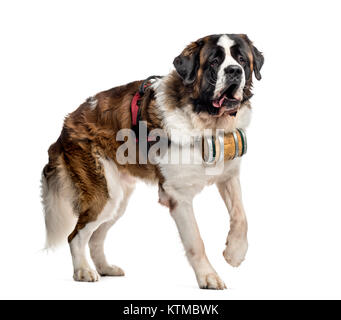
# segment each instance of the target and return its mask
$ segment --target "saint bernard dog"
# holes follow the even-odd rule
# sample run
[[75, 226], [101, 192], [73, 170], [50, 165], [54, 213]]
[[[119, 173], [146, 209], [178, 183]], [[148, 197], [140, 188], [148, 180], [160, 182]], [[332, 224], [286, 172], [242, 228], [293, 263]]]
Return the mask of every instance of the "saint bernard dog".
[[[247, 221], [242, 202], [239, 177], [240, 157], [224, 162], [223, 170], [216, 174], [208, 174], [205, 164], [171, 164], [164, 161], [135, 163], [118, 161], [118, 151], [127, 140], [118, 138], [119, 131], [133, 128], [132, 102], [144, 81], [135, 81], [128, 84], [103, 91], [88, 99], [66, 118], [59, 138], [48, 150], [49, 160], [42, 173], [42, 200], [44, 209], [47, 239], [46, 244], [48, 249], [68, 240], [72, 257], [75, 281], [97, 282], [101, 276], [124, 276], [123, 270], [107, 261], [104, 251], [104, 242], [107, 232], [123, 214], [137, 179], [158, 184], [160, 203], [168, 207], [176, 224], [190, 264], [194, 270], [199, 287], [203, 289], [226, 289], [225, 285], [207, 258], [193, 210], [193, 198], [207, 185], [215, 183], [230, 215], [230, 227], [223, 255], [229, 264], [237, 268], [244, 259], [248, 248], [247, 233]], [[172, 131], [184, 136], [198, 136], [208, 130], [214, 133], [218, 129], [227, 134], [240, 129], [244, 131], [249, 123], [251, 111], [250, 103], [253, 73], [257, 80], [261, 79], [260, 71], [264, 61], [262, 53], [256, 48], [245, 34], [223, 34], [207, 36], [189, 44], [173, 62], [175, 69], [165, 76], [156, 78], [145, 89], [145, 94], [139, 97], [138, 121], [145, 122], [148, 133], [157, 128], [166, 133], [168, 149], [180, 137], [172, 136]], [[87, 244], [96, 270], [91, 269], [86, 257]], [[134, 139], [136, 145], [150, 143], [140, 136]]]

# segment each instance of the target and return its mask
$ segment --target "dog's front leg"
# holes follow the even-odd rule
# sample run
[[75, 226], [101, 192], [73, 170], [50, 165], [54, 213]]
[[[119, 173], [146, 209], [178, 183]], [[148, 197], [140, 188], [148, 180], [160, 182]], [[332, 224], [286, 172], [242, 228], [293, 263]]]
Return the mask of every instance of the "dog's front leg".
[[194, 270], [200, 288], [205, 289], [215, 289], [219, 290], [226, 289], [224, 282], [220, 278], [209, 262], [205, 252], [205, 248], [198, 227], [194, 214], [192, 203], [184, 202], [176, 202], [170, 208], [170, 212], [176, 223], [189, 261]]
[[239, 178], [237, 174], [226, 181], [218, 183], [217, 184], [218, 189], [225, 203], [230, 215], [230, 230], [227, 239], [226, 248], [223, 254], [227, 262], [231, 265], [235, 267], [239, 266], [245, 258], [248, 247], [247, 234], [247, 221], [242, 202], [241, 190]]

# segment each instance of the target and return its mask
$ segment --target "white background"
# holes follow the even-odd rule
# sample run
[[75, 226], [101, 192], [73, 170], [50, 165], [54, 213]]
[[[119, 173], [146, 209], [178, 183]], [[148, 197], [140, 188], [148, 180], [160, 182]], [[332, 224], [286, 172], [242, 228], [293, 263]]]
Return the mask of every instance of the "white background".
[[[0, 270], [0, 298], [172, 299], [303, 298], [341, 298], [341, 282], [340, 138], [341, 105], [339, 101], [341, 65], [340, 60], [340, 1], [133, 1], [33, 1], [1, 1], [0, 8], [1, 171]], [[222, 253], [228, 229], [228, 215], [215, 187], [206, 188], [195, 200], [196, 214], [210, 260], [230, 289], [220, 292], [198, 290], [193, 272], [187, 263], [177, 231], [168, 211], [157, 203], [157, 188], [142, 184], [138, 185], [124, 217], [113, 227], [107, 240], [106, 249], [109, 260], [125, 269], [126, 278], [104, 278], [98, 283], [77, 283], [72, 280], [71, 258], [67, 246], [54, 253], [47, 254], [40, 251], [44, 244], [44, 225], [39, 193], [40, 172], [47, 161], [47, 148], [58, 138], [64, 117], [88, 97], [100, 91], [154, 74], [167, 74], [172, 68], [172, 61], [190, 41], [212, 33], [247, 33], [265, 56], [262, 81], [255, 83], [253, 103], [253, 120], [248, 132], [249, 150], [243, 161], [241, 178], [245, 206], [249, 220], [249, 251], [246, 260], [240, 268], [234, 269], [225, 262]]]

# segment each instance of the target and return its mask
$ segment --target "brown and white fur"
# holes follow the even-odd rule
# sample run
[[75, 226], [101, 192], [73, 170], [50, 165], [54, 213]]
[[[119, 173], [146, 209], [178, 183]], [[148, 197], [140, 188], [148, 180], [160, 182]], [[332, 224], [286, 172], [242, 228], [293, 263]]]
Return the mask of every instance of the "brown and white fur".
[[[123, 215], [137, 179], [158, 184], [160, 203], [168, 206], [177, 226], [189, 261], [194, 270], [200, 288], [221, 289], [227, 288], [208, 260], [193, 212], [193, 197], [206, 186], [215, 183], [230, 215], [231, 224], [224, 253], [225, 260], [233, 266], [239, 266], [244, 259], [247, 249], [247, 222], [242, 202], [239, 178], [240, 157], [224, 163], [223, 171], [218, 175], [208, 175], [204, 166], [197, 164], [137, 164], [120, 164], [116, 158], [117, 150], [122, 143], [115, 138], [119, 130], [132, 128], [130, 104], [142, 81], [137, 81], [98, 93], [66, 117], [60, 137], [49, 149], [49, 161], [43, 170], [42, 181], [42, 193], [47, 235], [46, 247], [53, 247], [68, 239], [72, 256], [75, 281], [97, 281], [102, 276], [124, 276], [123, 270], [107, 262], [103, 248], [106, 235], [111, 226]], [[168, 75], [156, 81], [143, 97], [141, 108], [141, 119], [146, 121], [149, 130], [160, 128], [164, 130], [172, 141], [171, 131], [176, 130], [182, 134], [191, 136], [199, 134], [206, 129], [222, 129], [227, 133], [239, 128], [246, 128], [250, 120], [251, 108], [250, 103], [253, 72], [259, 80], [263, 59], [262, 54], [254, 47], [246, 35], [228, 35], [224, 34], [205, 37], [190, 43], [174, 61], [175, 70]], [[86, 257], [87, 244], [96, 270], [91, 270]], [[236, 77], [232, 79], [227, 71], [229, 66], [238, 66]], [[233, 82], [233, 92], [222, 93]]]

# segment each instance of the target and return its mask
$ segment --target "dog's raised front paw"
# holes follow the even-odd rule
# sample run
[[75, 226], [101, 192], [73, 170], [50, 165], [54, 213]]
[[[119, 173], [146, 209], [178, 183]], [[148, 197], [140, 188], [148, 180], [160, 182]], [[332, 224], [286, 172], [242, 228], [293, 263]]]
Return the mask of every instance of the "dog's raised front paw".
[[197, 276], [199, 287], [202, 289], [223, 290], [228, 288], [226, 286], [225, 284], [216, 273], [211, 273], [207, 274]]
[[238, 267], [244, 260], [247, 252], [248, 247], [248, 243], [246, 239], [240, 239], [232, 238], [230, 239], [228, 238], [226, 247], [223, 253], [225, 259], [230, 265], [234, 267]]
[[79, 269], [75, 271], [73, 277], [75, 281], [90, 282], [94, 282], [99, 281], [99, 277], [100, 278], [97, 272], [97, 271], [90, 269]]
[[103, 267], [102, 267], [97, 270], [101, 276], [124, 276], [125, 274], [123, 270], [117, 266], [113, 265], [108, 265]]

